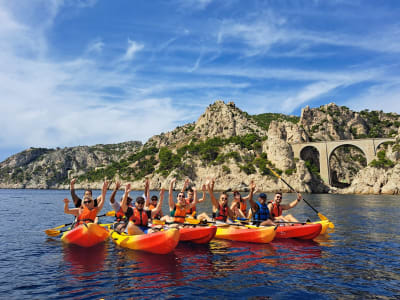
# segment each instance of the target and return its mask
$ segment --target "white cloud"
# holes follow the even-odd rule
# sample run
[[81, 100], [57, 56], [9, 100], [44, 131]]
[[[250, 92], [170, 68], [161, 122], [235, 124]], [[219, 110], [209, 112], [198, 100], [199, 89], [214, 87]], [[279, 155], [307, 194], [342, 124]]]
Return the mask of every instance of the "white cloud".
[[213, 0], [179, 0], [177, 1], [179, 5], [186, 9], [189, 8], [196, 10], [202, 10], [206, 8]]
[[87, 53], [100, 53], [102, 52], [105, 45], [100, 39], [93, 40], [95, 41], [90, 42], [86, 50]]
[[134, 57], [136, 53], [144, 48], [144, 45], [134, 41], [128, 39], [128, 47], [123, 58], [123, 60], [132, 60]]

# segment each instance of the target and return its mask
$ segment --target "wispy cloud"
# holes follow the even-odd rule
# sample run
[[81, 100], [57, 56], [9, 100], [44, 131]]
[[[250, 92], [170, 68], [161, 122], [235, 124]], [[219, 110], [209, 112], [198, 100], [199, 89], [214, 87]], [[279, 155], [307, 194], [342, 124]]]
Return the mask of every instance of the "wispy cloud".
[[97, 39], [89, 43], [86, 50], [87, 53], [101, 53], [105, 45], [102, 41], [101, 39]]
[[129, 61], [133, 59], [136, 53], [143, 49], [144, 47], [144, 45], [132, 40], [128, 39], [128, 47], [126, 51], [124, 57], [123, 55], [123, 60], [125, 60]]
[[206, 8], [213, 0], [177, 0], [177, 3], [181, 6], [187, 9], [188, 8], [190, 8], [196, 10], [202, 10]]

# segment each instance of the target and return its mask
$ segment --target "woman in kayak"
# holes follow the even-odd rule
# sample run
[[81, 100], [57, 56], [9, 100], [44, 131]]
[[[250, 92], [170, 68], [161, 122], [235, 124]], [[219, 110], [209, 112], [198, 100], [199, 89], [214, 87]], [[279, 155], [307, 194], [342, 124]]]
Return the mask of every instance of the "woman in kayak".
[[[158, 198], [156, 195], [152, 195], [150, 199], [150, 182], [148, 178], [146, 178], [145, 185], [145, 208], [151, 210], [155, 209], [157, 207], [158, 203]], [[160, 220], [163, 216], [162, 209], [160, 209], [160, 211], [155, 215], [154, 215], [152, 219], [155, 219]]]
[[269, 210], [271, 214], [271, 216], [274, 221], [289, 222], [299, 222], [295, 217], [290, 214], [283, 216], [282, 213], [284, 210], [288, 210], [294, 207], [301, 201], [302, 197], [301, 193], [297, 193], [297, 199], [296, 199], [289, 204], [281, 204], [282, 198], [282, 193], [280, 192], [275, 193], [275, 194], [273, 202], [269, 202], [268, 207], [269, 205]]
[[[115, 212], [116, 221], [119, 222], [125, 223], [126, 220], [125, 215], [121, 207], [121, 205], [123, 197], [121, 197], [121, 199], [119, 203], [115, 201], [115, 196], [117, 192], [121, 186], [121, 184], [118, 180], [115, 184], [114, 189], [110, 197], [110, 203], [113, 209], [116, 213]], [[128, 195], [127, 201], [127, 205], [131, 207], [133, 207], [132, 203], [133, 199], [129, 196]]]
[[74, 226], [75, 227], [84, 223], [93, 223], [97, 222], [96, 218], [98, 213], [100, 212], [104, 205], [105, 201], [105, 197], [107, 190], [108, 186], [108, 182], [104, 181], [102, 188], [102, 193], [96, 207], [94, 205], [94, 201], [91, 196], [87, 195], [84, 198], [82, 202], [84, 204], [79, 208], [68, 209], [69, 200], [66, 197], [64, 200], [64, 213], [69, 214], [76, 216], [76, 222]]
[[246, 201], [249, 199], [250, 195], [250, 194], [245, 197], [242, 197], [239, 191], [234, 191], [233, 194], [234, 195], [234, 199], [231, 206], [231, 210], [232, 210], [236, 218], [241, 218], [245, 219], [248, 218], [247, 209], [247, 205]]
[[[234, 214], [228, 205], [228, 193], [224, 192], [220, 194], [219, 202], [216, 198], [213, 192], [215, 180], [211, 180], [206, 183], [208, 192], [209, 192], [213, 207], [213, 219], [218, 220], [216, 221], [226, 222], [228, 219], [228, 217], [232, 220], [236, 219]], [[212, 220], [206, 213], [202, 213], [202, 214], [198, 216], [198, 219], [203, 220], [204, 219], [210, 222]]]
[[197, 191], [195, 187], [192, 187], [194, 198], [193, 202], [188, 204], [185, 200], [185, 195], [183, 192], [179, 192], [177, 196], [177, 201], [178, 202], [174, 203], [173, 198], [173, 188], [175, 181], [176, 183], [176, 178], [171, 180], [169, 191], [169, 202], [170, 216], [165, 216], [161, 219], [167, 222], [171, 222], [181, 224], [185, 222], [187, 211], [191, 209], [196, 206], [197, 202]]
[[148, 221], [156, 215], [158, 214], [161, 209], [162, 204], [164, 196], [164, 189], [161, 189], [160, 194], [160, 200], [157, 205], [155, 209], [149, 210], [145, 205], [145, 199], [142, 197], [137, 197], [135, 203], [134, 207], [130, 207], [127, 200], [130, 190], [131, 185], [128, 183], [125, 187], [125, 192], [121, 204], [121, 209], [125, 214], [126, 220], [129, 222], [118, 226], [117, 225], [116, 231], [121, 231], [126, 228], [126, 232], [130, 235], [137, 235], [154, 232], [155, 231], [148, 227]]

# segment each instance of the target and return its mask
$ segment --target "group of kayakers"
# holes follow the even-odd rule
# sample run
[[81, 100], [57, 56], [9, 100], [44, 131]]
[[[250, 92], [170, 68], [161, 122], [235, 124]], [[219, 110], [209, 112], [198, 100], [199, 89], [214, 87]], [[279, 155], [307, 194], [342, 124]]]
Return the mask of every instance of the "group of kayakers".
[[[264, 226], [274, 226], [278, 223], [299, 222], [290, 214], [283, 216], [283, 211], [295, 207], [302, 199], [301, 194], [297, 194], [297, 198], [289, 204], [282, 204], [282, 192], [275, 193], [273, 201], [267, 201], [266, 193], [260, 193], [256, 201], [252, 200], [257, 187], [253, 181], [249, 184], [250, 191], [247, 196], [242, 197], [239, 191], [234, 191], [232, 205], [228, 205], [229, 196], [227, 192], [221, 192], [218, 201], [214, 194], [215, 179], [209, 179], [202, 186], [202, 198], [198, 199], [197, 190], [194, 186], [189, 187], [190, 181], [186, 179], [182, 189], [177, 195], [175, 202], [173, 198], [173, 192], [176, 179], [172, 179], [169, 186], [168, 202], [170, 215], [163, 215], [162, 208], [165, 191], [162, 187], [159, 193], [159, 197], [155, 195], [150, 196], [150, 184], [147, 178], [145, 184], [144, 195], [136, 198], [134, 203], [129, 194], [132, 188], [129, 183], [125, 185], [124, 194], [119, 202], [115, 200], [115, 196], [121, 185], [120, 181], [115, 182], [113, 191], [110, 197], [111, 206], [115, 212], [116, 222], [113, 226], [114, 230], [134, 235], [149, 233], [158, 230], [160, 226], [149, 227], [149, 223], [167, 224], [171, 227], [179, 227], [192, 223], [187, 220], [196, 220], [204, 223], [213, 222], [233, 223], [238, 220]], [[110, 185], [108, 181], [103, 182], [101, 195], [93, 200], [92, 190], [85, 190], [83, 200], [76, 195], [74, 187], [76, 179], [70, 181], [70, 189], [75, 208], [69, 209], [69, 199], [64, 199], [64, 212], [75, 216], [77, 225], [90, 222], [97, 223], [97, 215], [104, 206], [106, 193]], [[210, 195], [212, 206], [212, 215], [210, 216], [206, 213], [197, 214], [196, 205], [206, 200], [206, 191]], [[250, 209], [246, 209], [249, 202]], [[159, 220], [158, 222], [152, 220]]]

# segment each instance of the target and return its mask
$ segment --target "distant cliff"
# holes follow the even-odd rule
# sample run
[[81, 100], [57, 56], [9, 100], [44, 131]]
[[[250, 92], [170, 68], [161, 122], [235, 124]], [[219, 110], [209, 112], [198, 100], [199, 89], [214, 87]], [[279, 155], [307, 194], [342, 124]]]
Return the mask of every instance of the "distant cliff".
[[[354, 147], [338, 149], [331, 158], [330, 166], [337, 182], [337, 187], [348, 187], [344, 189], [334, 188], [322, 182], [319, 175], [314, 152], [305, 153], [304, 157], [294, 157], [290, 143], [372, 137], [395, 137], [399, 131], [400, 115], [373, 111], [354, 112], [345, 107], [331, 103], [317, 108], [304, 108], [300, 117], [268, 113], [252, 116], [241, 110], [233, 102], [216, 101], [206, 109], [196, 122], [178, 127], [172, 131], [153, 136], [143, 145], [139, 142], [130, 142], [112, 145], [83, 146], [60, 149], [40, 149], [32, 148], [12, 156], [0, 164], [0, 188], [68, 188], [69, 177], [76, 177], [78, 181], [77, 187], [100, 187], [101, 181], [106, 178], [132, 182], [133, 188], [142, 189], [144, 177], [150, 177], [152, 188], [159, 188], [174, 177], [178, 179], [179, 186], [187, 176], [199, 187], [207, 177], [215, 177], [217, 190], [235, 189], [246, 189], [251, 180], [255, 181], [259, 190], [268, 192], [277, 190], [288, 191], [287, 187], [271, 174], [267, 166], [274, 168], [297, 190], [302, 192], [397, 193], [399, 183], [395, 183], [398, 165], [400, 145], [396, 142], [383, 145], [376, 160], [368, 167], [361, 151]], [[367, 181], [371, 179], [371, 171], [374, 177], [378, 173], [386, 177], [380, 181], [380, 187], [372, 189], [364, 186]]]

